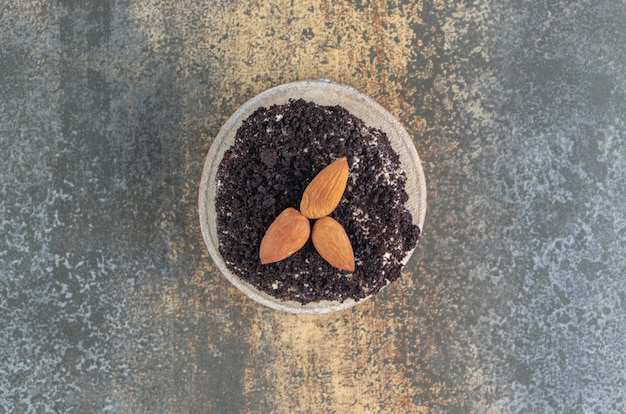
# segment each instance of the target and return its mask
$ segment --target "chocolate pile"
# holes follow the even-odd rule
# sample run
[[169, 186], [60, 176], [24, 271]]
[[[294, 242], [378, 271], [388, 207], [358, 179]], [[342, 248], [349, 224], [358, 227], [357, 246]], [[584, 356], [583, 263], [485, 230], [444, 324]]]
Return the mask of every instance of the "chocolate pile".
[[[237, 276], [274, 297], [306, 303], [327, 300], [343, 302], [347, 298], [360, 299], [376, 293], [387, 284], [399, 278], [405, 254], [414, 248], [420, 235], [420, 228], [413, 224], [411, 214], [404, 206], [408, 198], [405, 188], [406, 179], [397, 156], [384, 132], [368, 127], [359, 119], [340, 106], [327, 107], [296, 99], [287, 104], [257, 109], [238, 129], [234, 144], [225, 154], [218, 168], [216, 203], [219, 250], [229, 269]], [[304, 188], [322, 168], [341, 156], [347, 156], [350, 172], [347, 186], [342, 200], [331, 216], [342, 224], [350, 238], [355, 255], [356, 269], [351, 273], [337, 269], [320, 257], [309, 241], [301, 250], [279, 262], [260, 265], [259, 247], [266, 230], [278, 214], [288, 207], [298, 208]]]

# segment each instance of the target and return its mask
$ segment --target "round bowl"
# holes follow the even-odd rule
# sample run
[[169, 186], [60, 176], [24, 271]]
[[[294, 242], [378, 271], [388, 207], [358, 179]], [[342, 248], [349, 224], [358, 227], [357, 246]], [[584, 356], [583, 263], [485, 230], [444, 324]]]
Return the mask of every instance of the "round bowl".
[[[236, 287], [247, 296], [257, 302], [274, 309], [297, 314], [319, 314], [348, 309], [372, 296], [357, 301], [348, 298], [342, 302], [336, 301], [322, 301], [305, 304], [276, 298], [260, 290], [232, 273], [228, 268], [219, 251], [219, 243], [216, 225], [215, 199], [217, 186], [217, 170], [226, 150], [233, 144], [235, 135], [242, 122], [260, 107], [268, 107], [275, 104], [285, 104], [291, 99], [302, 99], [324, 106], [340, 105], [364, 121], [366, 125], [382, 130], [386, 133], [394, 149], [400, 157], [401, 164], [406, 173], [407, 182], [405, 189], [409, 197], [404, 206], [411, 212], [414, 222], [422, 231], [426, 212], [426, 183], [421, 163], [412, 140], [400, 123], [379, 104], [351, 87], [323, 79], [317, 80], [295, 82], [281, 85], [265, 91], [246, 102], [231, 116], [218, 133], [207, 155], [202, 174], [199, 191], [199, 214], [202, 234], [210, 255], [223, 275]], [[406, 265], [415, 248], [407, 253], [403, 261]]]

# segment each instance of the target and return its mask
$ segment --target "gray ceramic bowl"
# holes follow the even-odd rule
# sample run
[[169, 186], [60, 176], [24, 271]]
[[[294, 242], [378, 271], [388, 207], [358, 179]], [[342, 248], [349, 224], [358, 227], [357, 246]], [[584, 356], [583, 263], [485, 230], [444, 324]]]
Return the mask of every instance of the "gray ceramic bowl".
[[[409, 196], [406, 206], [412, 213], [414, 223], [423, 229], [426, 210], [426, 184], [420, 160], [411, 138], [397, 120], [376, 102], [352, 88], [326, 80], [315, 80], [290, 83], [272, 88], [254, 97], [239, 108], [224, 125], [216, 137], [206, 157], [199, 190], [199, 210], [201, 230], [210, 255], [224, 276], [235, 286], [250, 298], [273, 309], [300, 314], [317, 314], [337, 311], [349, 308], [365, 300], [355, 301], [349, 298], [343, 302], [335, 301], [322, 301], [303, 305], [299, 303], [275, 298], [257, 289], [231, 272], [220, 254], [216, 223], [215, 197], [217, 184], [216, 177], [217, 170], [225, 152], [232, 144], [237, 130], [240, 126], [257, 108], [287, 103], [289, 99], [303, 99], [321, 105], [340, 105], [372, 127], [378, 128], [386, 133], [399, 157], [407, 176], [406, 190]], [[407, 263], [413, 251], [408, 252], [403, 262]]]

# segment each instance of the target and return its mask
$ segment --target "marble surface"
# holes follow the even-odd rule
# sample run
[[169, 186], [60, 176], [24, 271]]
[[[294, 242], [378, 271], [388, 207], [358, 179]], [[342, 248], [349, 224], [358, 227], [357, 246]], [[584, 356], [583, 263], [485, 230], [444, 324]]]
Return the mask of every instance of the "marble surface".
[[[18, 0], [0, 4], [0, 413], [52, 412], [273, 413], [624, 413], [626, 403], [626, 7], [622, 0], [520, 1], [386, 1], [376, 0], [289, 2], [132, 0]], [[370, 301], [341, 313], [316, 316], [291, 315], [269, 310], [245, 298], [218, 273], [203, 244], [198, 222], [197, 193], [204, 156], [221, 125], [239, 105], [263, 90], [285, 82], [323, 77], [347, 84], [373, 97], [405, 124], [422, 158], [427, 178], [429, 205], [423, 239], [400, 280]]]

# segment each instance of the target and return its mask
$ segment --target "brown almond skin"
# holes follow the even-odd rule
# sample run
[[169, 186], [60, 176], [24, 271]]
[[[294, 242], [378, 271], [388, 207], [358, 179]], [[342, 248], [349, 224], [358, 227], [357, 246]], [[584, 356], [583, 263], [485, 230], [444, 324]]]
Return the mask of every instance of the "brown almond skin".
[[317, 220], [314, 224], [311, 237], [314, 246], [318, 253], [330, 264], [340, 269], [353, 272], [355, 268], [355, 262], [354, 255], [350, 240], [341, 224], [331, 217], [327, 216]]
[[288, 257], [302, 248], [307, 241], [310, 235], [310, 221], [295, 209], [290, 207], [281, 212], [279, 215], [269, 227], [261, 242], [259, 253], [261, 264], [266, 264], [282, 260]]
[[300, 212], [305, 216], [311, 219], [321, 218], [331, 213], [338, 205], [342, 197], [346, 187], [348, 177], [349, 169], [346, 157], [343, 157], [336, 160], [327, 166], [316, 175], [306, 188], [301, 199]]

